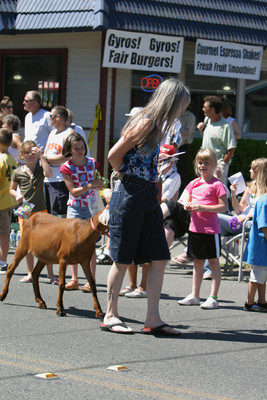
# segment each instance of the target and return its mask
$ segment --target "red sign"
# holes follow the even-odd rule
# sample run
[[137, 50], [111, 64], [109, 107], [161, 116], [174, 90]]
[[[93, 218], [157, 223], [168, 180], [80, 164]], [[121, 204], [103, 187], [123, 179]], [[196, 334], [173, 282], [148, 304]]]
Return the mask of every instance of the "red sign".
[[141, 89], [146, 92], [152, 92], [156, 90], [159, 85], [163, 82], [163, 78], [161, 76], [154, 74], [152, 75], [151, 75], [141, 78]]

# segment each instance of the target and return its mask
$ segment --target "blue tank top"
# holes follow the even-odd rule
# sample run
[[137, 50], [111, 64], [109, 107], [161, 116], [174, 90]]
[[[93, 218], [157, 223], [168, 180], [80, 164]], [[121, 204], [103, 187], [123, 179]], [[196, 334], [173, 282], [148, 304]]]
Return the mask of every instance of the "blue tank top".
[[138, 147], [136, 145], [125, 154], [123, 159], [123, 163], [120, 169], [120, 172], [129, 175], [136, 176], [143, 179], [147, 181], [158, 181], [158, 165], [159, 145], [149, 152], [146, 152], [147, 146]]

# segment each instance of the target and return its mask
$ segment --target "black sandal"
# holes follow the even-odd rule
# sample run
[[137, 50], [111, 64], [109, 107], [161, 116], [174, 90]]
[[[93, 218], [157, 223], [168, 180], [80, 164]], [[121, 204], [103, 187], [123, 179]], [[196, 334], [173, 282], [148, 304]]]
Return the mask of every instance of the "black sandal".
[[103, 253], [101, 254], [97, 257], [96, 262], [98, 264], [108, 265], [112, 265], [113, 263], [112, 259], [107, 255]]

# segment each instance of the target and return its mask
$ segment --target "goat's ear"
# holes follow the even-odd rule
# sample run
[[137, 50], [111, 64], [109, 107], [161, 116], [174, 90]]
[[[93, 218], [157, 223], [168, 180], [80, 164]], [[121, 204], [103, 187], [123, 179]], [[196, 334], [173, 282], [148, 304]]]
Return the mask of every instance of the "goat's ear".
[[100, 214], [98, 218], [100, 223], [101, 223], [105, 226], [108, 226], [110, 217], [108, 208], [105, 208], [101, 214]]

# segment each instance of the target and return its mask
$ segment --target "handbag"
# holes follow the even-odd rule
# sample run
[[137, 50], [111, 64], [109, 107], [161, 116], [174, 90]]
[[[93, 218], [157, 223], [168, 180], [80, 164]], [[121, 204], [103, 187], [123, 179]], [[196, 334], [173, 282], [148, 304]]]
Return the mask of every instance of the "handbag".
[[88, 206], [91, 216], [93, 216], [101, 211], [105, 208], [103, 201], [100, 194], [100, 191], [101, 190], [97, 189], [95, 190], [89, 194], [89, 201]]

